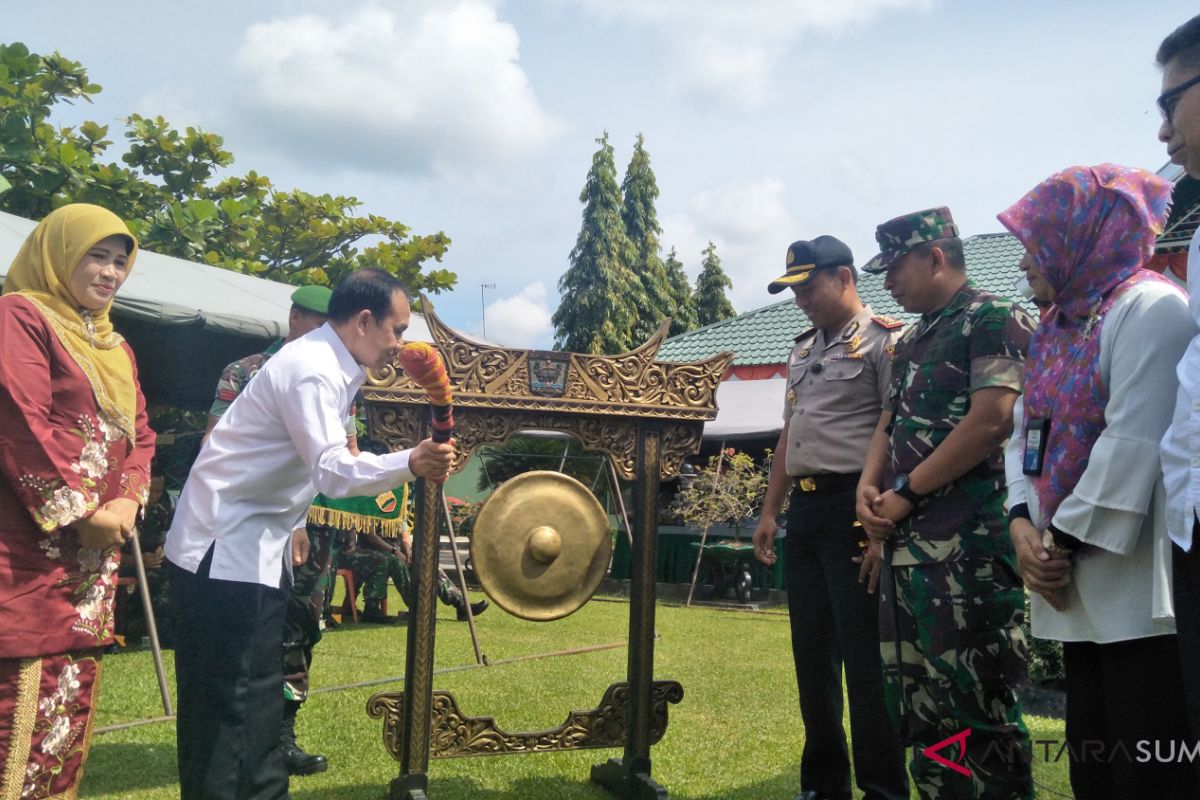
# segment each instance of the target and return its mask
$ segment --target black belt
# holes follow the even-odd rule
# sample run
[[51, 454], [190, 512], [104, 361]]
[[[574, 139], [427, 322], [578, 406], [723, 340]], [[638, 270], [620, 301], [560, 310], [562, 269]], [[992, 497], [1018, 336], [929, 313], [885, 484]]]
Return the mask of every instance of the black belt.
[[792, 479], [795, 490], [806, 493], [833, 493], [856, 489], [860, 479], [861, 473], [842, 474], [838, 473], [824, 473], [804, 476], [797, 476]]

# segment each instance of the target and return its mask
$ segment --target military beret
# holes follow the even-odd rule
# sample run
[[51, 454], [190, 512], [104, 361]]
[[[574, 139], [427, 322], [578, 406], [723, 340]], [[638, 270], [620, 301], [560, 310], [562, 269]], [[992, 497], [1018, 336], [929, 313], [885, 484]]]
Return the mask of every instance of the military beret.
[[305, 285], [295, 290], [291, 296], [291, 300], [294, 305], [308, 311], [328, 316], [328, 307], [332, 293], [331, 289], [325, 286], [313, 285]]

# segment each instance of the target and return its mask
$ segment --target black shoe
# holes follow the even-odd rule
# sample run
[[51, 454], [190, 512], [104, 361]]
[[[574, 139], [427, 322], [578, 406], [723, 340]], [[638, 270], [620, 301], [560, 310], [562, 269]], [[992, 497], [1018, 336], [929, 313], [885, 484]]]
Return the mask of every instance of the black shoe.
[[308, 754], [294, 742], [279, 747], [288, 775], [297, 776], [311, 775], [326, 771], [329, 766], [325, 755]]
[[[484, 612], [490, 605], [488, 599], [484, 599], [476, 603], [470, 605], [471, 616], [478, 616]], [[461, 622], [469, 620], [465, 603], [456, 606], [456, 620]]]
[[369, 623], [384, 624], [393, 624], [402, 620], [398, 617], [389, 615], [377, 608], [366, 608], [360, 615], [360, 621]]

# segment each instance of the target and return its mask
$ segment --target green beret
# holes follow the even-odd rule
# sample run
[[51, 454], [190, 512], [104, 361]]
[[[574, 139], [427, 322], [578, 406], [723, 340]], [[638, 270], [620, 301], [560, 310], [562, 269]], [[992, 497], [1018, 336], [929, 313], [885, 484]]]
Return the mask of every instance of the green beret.
[[328, 316], [328, 307], [332, 292], [327, 286], [305, 285], [295, 290], [291, 296], [291, 300], [294, 305], [308, 311]]

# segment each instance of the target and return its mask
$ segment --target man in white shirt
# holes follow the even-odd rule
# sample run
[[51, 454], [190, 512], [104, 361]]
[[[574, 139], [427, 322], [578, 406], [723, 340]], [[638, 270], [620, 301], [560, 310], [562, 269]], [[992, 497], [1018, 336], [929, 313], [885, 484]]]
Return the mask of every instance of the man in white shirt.
[[[1172, 544], [1174, 607], [1179, 649], [1184, 671], [1187, 708], [1192, 740], [1200, 740], [1200, 551], [1195, 542], [1200, 530], [1196, 511], [1200, 508], [1200, 331], [1196, 332], [1176, 370], [1180, 382], [1172, 424], [1162, 440], [1161, 453], [1167, 499], [1167, 525]], [[1157, 62], [1163, 70], [1162, 91], [1157, 103], [1164, 119], [1157, 137], [1166, 144], [1170, 161], [1183, 167], [1189, 176], [1200, 180], [1200, 16], [1193, 17], [1165, 38], [1157, 53]], [[1200, 325], [1200, 231], [1190, 242], [1187, 265], [1188, 303], [1192, 319]]]
[[175, 656], [178, 697], [177, 729], [181, 800], [277, 800], [288, 797], [286, 768], [276, 747], [283, 713], [281, 652], [287, 591], [291, 578], [290, 537], [302, 522], [317, 491], [336, 498], [382, 493], [417, 476], [440, 482], [448, 476], [454, 447], [425, 440], [411, 450], [382, 455], [350, 453], [343, 424], [367, 368], [380, 369], [395, 359], [410, 317], [408, 300], [395, 278], [379, 270], [359, 270], [342, 279], [329, 301], [329, 323], [283, 347], [260, 371], [212, 430], [185, 484], [165, 547], [180, 626]]

